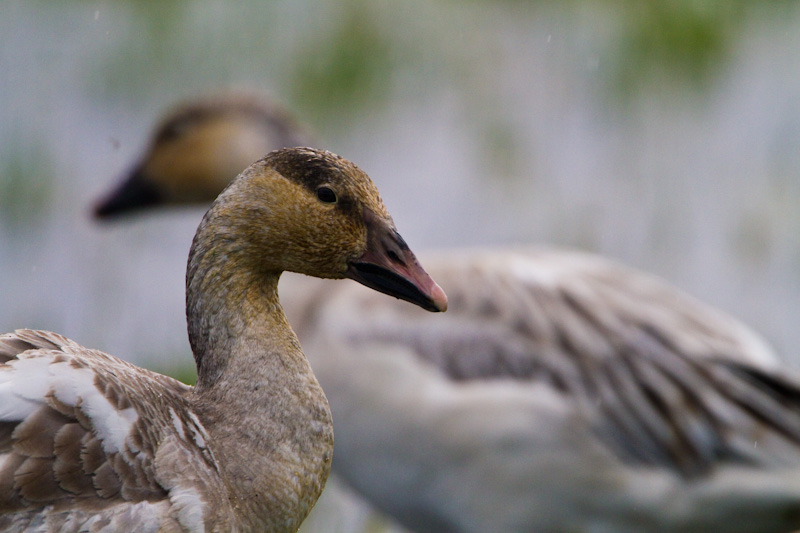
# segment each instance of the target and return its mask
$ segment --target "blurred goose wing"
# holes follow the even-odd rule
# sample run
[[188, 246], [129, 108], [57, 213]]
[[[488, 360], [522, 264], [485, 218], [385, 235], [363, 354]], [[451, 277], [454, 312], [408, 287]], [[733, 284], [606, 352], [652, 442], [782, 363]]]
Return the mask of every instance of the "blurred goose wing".
[[[605, 360], [617, 358], [620, 352], [651, 348], [644, 338], [690, 358], [707, 358], [723, 352], [730, 361], [754, 363], [766, 367], [777, 367], [777, 360], [770, 347], [756, 334], [740, 322], [683, 293], [658, 278], [591, 254], [568, 251], [530, 249], [523, 251], [480, 251], [443, 254], [425, 258], [452, 296], [447, 316], [431, 320], [412, 306], [393, 306], [356, 287], [337, 287], [340, 296], [332, 294], [336, 306], [352, 304], [354, 315], [340, 318], [336, 327], [347, 337], [406, 343], [413, 346], [421, 356], [454, 380], [497, 378], [538, 379], [552, 382], [556, 388], [564, 390], [583, 386], [587, 369]], [[310, 329], [310, 325], [302, 324], [297, 327]], [[355, 308], [371, 310], [357, 312]]]

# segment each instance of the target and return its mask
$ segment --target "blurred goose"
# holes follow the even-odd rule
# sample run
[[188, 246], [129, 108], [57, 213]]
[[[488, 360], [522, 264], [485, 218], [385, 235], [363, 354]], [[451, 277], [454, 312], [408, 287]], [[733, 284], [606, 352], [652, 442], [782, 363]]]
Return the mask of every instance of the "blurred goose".
[[304, 130], [285, 110], [266, 98], [243, 92], [226, 92], [184, 102], [165, 116], [152, 134], [148, 148], [126, 177], [96, 204], [94, 213], [97, 218], [108, 219], [159, 204], [209, 204], [239, 172], [271, 150], [285, 147], [310, 146], [309, 137]]
[[413, 307], [377, 299], [357, 286], [336, 286], [315, 280], [295, 280], [286, 288], [287, 310], [331, 404], [337, 435], [334, 471], [376, 506], [415, 532], [539, 531], [644, 532], [780, 532], [800, 528], [800, 379], [779, 365], [768, 346], [745, 326], [655, 278], [587, 253], [534, 249], [522, 250], [481, 250], [443, 253], [423, 259], [429, 272], [442, 283], [449, 296], [449, 313], [429, 322]]
[[[795, 378], [773, 378], [782, 369], [768, 344], [740, 322], [694, 299], [659, 279], [590, 254], [547, 249], [449, 251], [426, 257], [426, 265], [449, 292], [450, 311], [430, 321], [412, 307], [376, 297], [358, 286], [284, 275], [281, 288], [287, 311], [331, 403], [337, 430], [337, 448], [333, 469], [364, 497], [406, 526], [420, 532], [553, 531], [785, 531], [798, 526], [797, 513], [800, 478], [792, 468], [797, 460]], [[758, 409], [775, 408], [767, 416]]]
[[446, 296], [421, 267], [399, 235], [371, 180], [355, 165], [328, 152], [305, 149], [277, 150], [248, 168], [220, 196], [201, 222], [191, 248], [187, 271], [187, 317], [189, 337], [198, 368], [198, 384], [193, 388], [45, 331], [21, 330], [0, 337], [0, 531], [295, 531], [322, 491], [329, 469], [334, 440], [328, 403], [285, 317], [277, 297], [278, 278], [284, 269], [327, 278], [350, 277], [375, 289], [436, 311], [446, 309]]

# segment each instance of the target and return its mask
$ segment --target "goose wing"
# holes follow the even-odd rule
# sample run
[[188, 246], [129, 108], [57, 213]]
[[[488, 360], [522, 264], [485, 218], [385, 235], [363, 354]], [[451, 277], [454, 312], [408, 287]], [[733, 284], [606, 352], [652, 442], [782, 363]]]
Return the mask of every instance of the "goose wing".
[[593, 255], [576, 252], [532, 249], [527, 251], [482, 251], [457, 253], [425, 259], [436, 276], [442, 279], [451, 300], [449, 313], [433, 320], [408, 306], [392, 306], [360, 301], [354, 305], [371, 310], [343, 324], [348, 336], [412, 343], [422, 356], [454, 380], [504, 378], [551, 381], [557, 389], [571, 390], [585, 381], [586, 367], [616, 357], [623, 351], [638, 352], [648, 346], [639, 342], [644, 337], [696, 360], [724, 353], [729, 360], [775, 367], [776, 357], [760, 337], [738, 321], [702, 303], [657, 278]]
[[172, 379], [133, 366], [101, 352], [85, 348], [60, 335], [44, 331], [22, 330], [0, 336], [0, 530], [80, 531], [98, 528], [146, 531], [192, 529], [202, 524], [204, 499], [217, 489], [214, 457], [206, 444], [207, 436], [200, 422], [193, 416], [185, 399], [191, 388]]

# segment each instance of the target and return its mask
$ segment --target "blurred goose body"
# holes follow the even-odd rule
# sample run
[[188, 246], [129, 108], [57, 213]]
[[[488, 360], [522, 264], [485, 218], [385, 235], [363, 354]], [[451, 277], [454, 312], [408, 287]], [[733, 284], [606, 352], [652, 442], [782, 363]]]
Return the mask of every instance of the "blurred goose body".
[[379, 299], [357, 286], [335, 286], [312, 280], [286, 279], [287, 310], [329, 399], [338, 435], [333, 471], [379, 508], [413, 531], [753, 532], [793, 531], [800, 522], [800, 379], [781, 367], [764, 340], [737, 321], [653, 277], [587, 253], [530, 248], [517, 250], [476, 250], [425, 255], [424, 264], [449, 294], [449, 313], [429, 322], [413, 307]]
[[371, 180], [355, 165], [330, 153], [307, 149], [280, 150], [253, 164], [219, 196], [200, 224], [191, 248], [187, 271], [187, 324], [198, 371], [197, 386], [190, 387], [47, 331], [21, 330], [0, 336], [0, 531], [296, 531], [318, 498], [328, 474], [334, 444], [329, 405], [277, 300], [279, 274], [287, 269], [328, 278], [351, 277], [378, 290], [439, 311], [446, 307], [446, 296], [421, 267], [398, 234]]

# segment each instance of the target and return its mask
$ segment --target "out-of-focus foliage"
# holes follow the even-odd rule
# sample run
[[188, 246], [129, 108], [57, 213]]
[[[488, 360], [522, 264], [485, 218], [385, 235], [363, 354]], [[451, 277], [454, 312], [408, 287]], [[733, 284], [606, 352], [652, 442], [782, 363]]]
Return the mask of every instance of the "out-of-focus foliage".
[[317, 116], [339, 117], [349, 114], [353, 108], [363, 109], [385, 99], [394, 64], [390, 51], [393, 44], [389, 35], [384, 33], [371, 14], [370, 2], [348, 2], [336, 12], [336, 21], [328, 31], [309, 35], [296, 57], [296, 68], [292, 77], [293, 99], [309, 108], [309, 112]]
[[54, 169], [46, 147], [32, 145], [20, 146], [18, 141], [5, 148], [5, 156], [0, 159], [0, 224], [4, 229], [13, 230], [23, 226], [35, 226], [51, 202], [53, 191]]
[[153, 368], [154, 371], [168, 375], [188, 385], [195, 385], [197, 378], [197, 372], [194, 362], [190, 363], [187, 362], [186, 364], [173, 366], [162, 368]]
[[615, 87], [622, 96], [627, 96], [651, 83], [686, 84], [691, 87], [701, 89], [713, 80], [713, 76], [726, 65], [731, 47], [748, 12], [744, 2], [714, 2], [691, 0], [672, 0], [661, 2], [630, 0], [622, 3], [618, 11], [623, 22], [616, 58], [617, 63], [614, 75]]
[[[188, 16], [188, 4], [183, 2], [149, 3], [132, 1], [125, 3], [126, 10], [103, 9], [96, 12], [98, 32], [98, 46], [110, 46], [115, 52], [106, 56], [104, 61], [100, 62], [87, 79], [87, 90], [94, 92], [102, 90], [102, 96], [118, 95], [128, 102], [146, 98], [146, 94], [163, 90], [160, 84], [170, 77], [166, 74], [174, 68], [175, 51], [185, 47], [190, 51], [195, 38], [188, 39], [182, 29]], [[104, 33], [101, 29], [107, 24], [114, 28], [114, 34]], [[192, 62], [193, 58], [185, 57], [183, 61]], [[196, 63], [201, 69], [203, 64]]]

